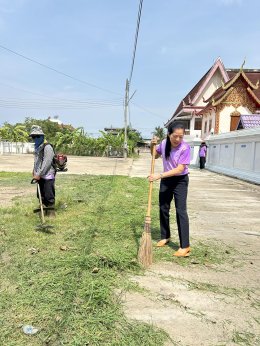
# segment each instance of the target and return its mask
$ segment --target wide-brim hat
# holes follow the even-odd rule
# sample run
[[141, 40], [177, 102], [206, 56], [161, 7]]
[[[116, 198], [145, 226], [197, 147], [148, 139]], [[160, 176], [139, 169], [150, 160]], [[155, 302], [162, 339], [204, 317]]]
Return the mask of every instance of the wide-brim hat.
[[29, 135], [30, 137], [38, 135], [44, 135], [44, 132], [43, 132], [41, 127], [37, 125], [33, 125], [31, 129], [30, 135]]

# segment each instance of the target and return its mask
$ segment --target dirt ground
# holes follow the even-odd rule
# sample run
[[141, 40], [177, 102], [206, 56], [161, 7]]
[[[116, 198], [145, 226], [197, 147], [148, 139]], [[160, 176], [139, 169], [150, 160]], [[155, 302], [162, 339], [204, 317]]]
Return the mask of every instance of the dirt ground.
[[[139, 292], [127, 292], [123, 298], [126, 315], [131, 318], [152, 323], [162, 328], [169, 333], [173, 341], [169, 345], [195, 346], [246, 345], [260, 346], [260, 290], [259, 280], [260, 258], [259, 252], [260, 220], [260, 187], [206, 171], [191, 170], [190, 179], [189, 204], [189, 211], [192, 242], [196, 245], [200, 241], [210, 244], [216, 242], [217, 246], [230, 247], [230, 254], [228, 262], [223, 264], [199, 265], [195, 263], [185, 267], [178, 264], [174, 259], [170, 262], [152, 265], [143, 276], [132, 277], [132, 281], [138, 284], [143, 290]], [[172, 228], [176, 233], [176, 227], [173, 223]]]
[[17, 198], [23, 198], [21, 197], [32, 195], [34, 192], [36, 195], [35, 191], [35, 187], [28, 186], [28, 188], [24, 189], [26, 188], [17, 189], [16, 187], [8, 186], [1, 186], [1, 182], [0, 185], [0, 207], [7, 207], [11, 205]]
[[[217, 246], [230, 247], [231, 251], [228, 261], [221, 264], [201, 265], [194, 262], [187, 266], [181, 266], [173, 258], [171, 262], [153, 264], [143, 275], [130, 278], [142, 288], [135, 291], [123, 292], [122, 303], [126, 314], [129, 318], [151, 323], [165, 330], [173, 340], [167, 345], [198, 346], [250, 345], [255, 346], [260, 345], [260, 291], [259, 279], [260, 259], [259, 250], [260, 228], [260, 187], [204, 170], [191, 169], [188, 207], [189, 211], [192, 245], [196, 246], [200, 240], [209, 244], [216, 242]], [[92, 158], [71, 159], [68, 173], [109, 174], [118, 174], [132, 176], [148, 176], [150, 161], [149, 154], [143, 154], [139, 160], [132, 160]], [[14, 158], [0, 157], [0, 171], [11, 170], [31, 171], [32, 158], [21, 156]], [[28, 191], [16, 190], [12, 187], [3, 187], [0, 182], [0, 200], [2, 205], [10, 204], [14, 197], [26, 194], [33, 194], [34, 188]], [[161, 162], [157, 161], [156, 166], [157, 171], [161, 171]], [[176, 233], [176, 227], [173, 223], [172, 230]], [[21, 160], [21, 165], [17, 165], [17, 161]], [[74, 159], [77, 165], [73, 167]]]

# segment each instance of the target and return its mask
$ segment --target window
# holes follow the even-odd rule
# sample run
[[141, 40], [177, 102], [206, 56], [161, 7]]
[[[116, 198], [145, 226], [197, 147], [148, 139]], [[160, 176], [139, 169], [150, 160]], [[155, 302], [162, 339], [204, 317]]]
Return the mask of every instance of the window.
[[184, 129], [190, 129], [190, 120], [181, 120], [181, 118], [179, 118], [175, 121], [182, 124], [184, 124], [182, 125], [186, 128]]
[[204, 133], [208, 132], [207, 131], [207, 121], [205, 121], [204, 128]]
[[202, 128], [202, 118], [195, 118], [194, 130], [201, 130]]

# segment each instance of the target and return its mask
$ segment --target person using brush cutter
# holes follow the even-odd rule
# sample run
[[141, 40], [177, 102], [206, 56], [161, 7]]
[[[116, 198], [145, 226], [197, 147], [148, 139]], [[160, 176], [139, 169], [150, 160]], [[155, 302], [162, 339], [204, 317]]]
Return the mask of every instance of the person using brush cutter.
[[[55, 177], [56, 171], [53, 165], [54, 151], [52, 145], [44, 141], [44, 134], [40, 126], [34, 124], [31, 129], [30, 136], [34, 141], [35, 148], [34, 161], [33, 176], [33, 180], [37, 181], [39, 185], [43, 204], [46, 208], [46, 216], [55, 216], [55, 212], [54, 208], [55, 204]], [[38, 192], [37, 192], [37, 196], [39, 199]]]
[[[163, 172], [160, 174], [151, 174], [149, 177], [149, 181], [161, 180], [160, 185], [159, 199], [160, 215], [160, 220], [161, 240], [157, 243], [157, 247], [165, 246], [170, 240], [170, 228], [169, 215], [171, 203], [173, 198], [175, 203], [178, 232], [180, 244], [180, 248], [173, 255], [177, 257], [186, 257], [190, 255], [189, 228], [189, 220], [187, 212], [187, 198], [189, 178], [188, 175], [188, 166], [190, 163], [190, 145], [183, 140], [185, 129], [182, 123], [173, 122], [168, 128], [167, 138], [163, 140], [160, 144], [156, 146], [156, 158], [162, 157], [163, 163]], [[157, 140], [156, 138], [151, 141], [151, 151], [153, 150], [153, 146], [157, 144]]]

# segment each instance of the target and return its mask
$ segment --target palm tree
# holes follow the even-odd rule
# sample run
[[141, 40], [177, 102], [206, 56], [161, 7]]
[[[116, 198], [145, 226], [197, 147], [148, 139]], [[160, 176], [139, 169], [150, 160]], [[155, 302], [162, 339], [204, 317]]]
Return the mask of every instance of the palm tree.
[[159, 138], [161, 142], [165, 137], [166, 135], [165, 131], [165, 128], [158, 126], [157, 126], [153, 132], [153, 135]]

